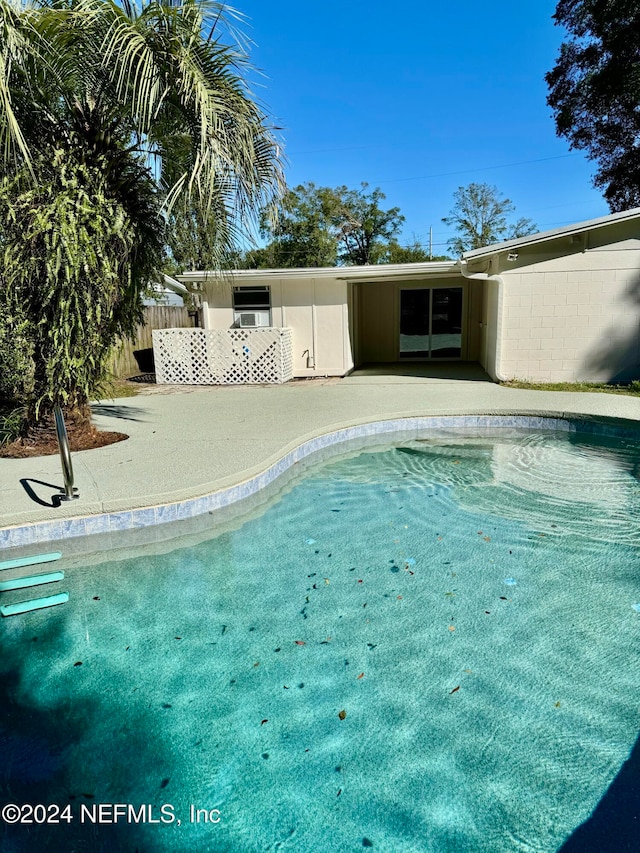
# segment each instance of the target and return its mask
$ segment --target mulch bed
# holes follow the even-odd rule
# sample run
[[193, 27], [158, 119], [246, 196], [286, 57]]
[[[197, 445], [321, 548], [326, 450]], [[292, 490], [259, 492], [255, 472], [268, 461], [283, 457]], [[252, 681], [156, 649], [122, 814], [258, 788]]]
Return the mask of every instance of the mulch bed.
[[[57, 454], [59, 450], [55, 429], [50, 426], [42, 426], [28, 435], [0, 448], [0, 457], [7, 458], [25, 458]], [[84, 423], [80, 425], [67, 422], [67, 433], [71, 452], [98, 448], [125, 440], [130, 436], [119, 432], [99, 431], [92, 425]]]

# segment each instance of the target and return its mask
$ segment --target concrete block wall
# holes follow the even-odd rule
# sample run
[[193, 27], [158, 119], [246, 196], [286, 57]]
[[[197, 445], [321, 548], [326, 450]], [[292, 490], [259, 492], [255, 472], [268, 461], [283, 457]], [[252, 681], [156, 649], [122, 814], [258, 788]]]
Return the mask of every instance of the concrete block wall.
[[599, 248], [529, 263], [511, 272], [504, 271], [503, 316], [500, 373], [502, 377], [544, 382], [577, 381], [623, 381], [640, 377], [640, 246], [627, 243], [623, 250], [614, 247]]

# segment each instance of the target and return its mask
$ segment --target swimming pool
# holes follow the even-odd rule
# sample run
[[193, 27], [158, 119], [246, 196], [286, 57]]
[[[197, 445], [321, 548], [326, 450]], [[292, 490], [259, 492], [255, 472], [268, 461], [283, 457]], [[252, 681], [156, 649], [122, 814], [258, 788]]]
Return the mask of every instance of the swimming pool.
[[[640, 507], [640, 448], [632, 441], [567, 434], [503, 430], [478, 436], [459, 432], [351, 452], [313, 468], [246, 521], [236, 519], [165, 544], [150, 556], [145, 549], [77, 560], [68, 573], [70, 602], [62, 607], [2, 621], [1, 802], [57, 804], [70, 818], [54, 825], [0, 826], [2, 850], [235, 851], [292, 850], [325, 852], [359, 850], [500, 853], [525, 850], [556, 851], [590, 817], [622, 777], [637, 735]], [[609, 838], [629, 817], [621, 810]]]

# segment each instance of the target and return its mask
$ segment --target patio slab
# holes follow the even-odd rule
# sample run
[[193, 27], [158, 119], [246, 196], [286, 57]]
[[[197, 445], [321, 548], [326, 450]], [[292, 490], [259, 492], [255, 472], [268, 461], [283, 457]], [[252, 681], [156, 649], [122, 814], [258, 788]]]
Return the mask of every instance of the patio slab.
[[367, 422], [395, 418], [460, 414], [512, 414], [605, 417], [640, 423], [640, 398], [607, 394], [533, 391], [497, 386], [480, 373], [423, 371], [403, 366], [401, 372], [357, 371], [345, 379], [334, 378], [292, 382], [281, 386], [200, 387], [155, 386], [136, 397], [93, 403], [94, 420], [98, 428], [128, 433], [128, 440], [102, 448], [73, 454], [74, 474], [80, 497], [76, 501], [59, 504], [55, 497], [63, 488], [59, 456], [0, 461], [0, 529], [43, 521], [60, 520], [159, 505], [201, 496], [244, 481], [257, 474], [304, 441], [330, 431]]

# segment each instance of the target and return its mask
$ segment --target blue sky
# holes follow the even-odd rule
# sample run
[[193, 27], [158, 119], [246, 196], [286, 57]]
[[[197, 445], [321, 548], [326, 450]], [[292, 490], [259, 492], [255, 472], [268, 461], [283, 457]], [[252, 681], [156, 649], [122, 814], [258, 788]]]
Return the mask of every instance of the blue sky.
[[251, 60], [264, 76], [254, 78], [253, 91], [282, 130], [288, 162], [286, 173], [289, 186], [313, 180], [317, 185], [358, 187], [363, 180], [384, 190], [387, 207], [399, 206], [406, 219], [401, 241], [428, 243], [429, 227], [433, 227], [434, 253], [444, 252], [451, 230], [440, 221], [451, 209], [455, 188], [473, 181], [491, 183], [516, 204], [515, 216], [531, 217], [542, 230], [609, 213], [607, 206], [590, 181], [595, 167], [580, 152], [570, 152], [565, 140], [557, 138], [551, 112], [546, 103], [545, 72], [552, 68], [564, 32], [552, 22], [555, 0], [524, 3], [511, 0], [440, 2], [378, 2], [324, 0], [323, 4], [288, 0], [238, 0], [234, 6], [249, 18], [241, 28], [253, 41]]

